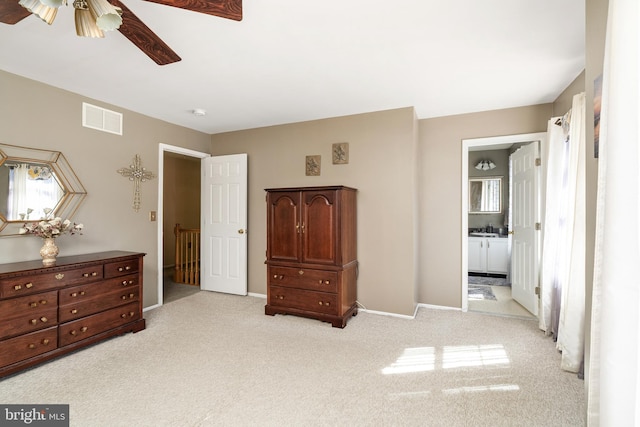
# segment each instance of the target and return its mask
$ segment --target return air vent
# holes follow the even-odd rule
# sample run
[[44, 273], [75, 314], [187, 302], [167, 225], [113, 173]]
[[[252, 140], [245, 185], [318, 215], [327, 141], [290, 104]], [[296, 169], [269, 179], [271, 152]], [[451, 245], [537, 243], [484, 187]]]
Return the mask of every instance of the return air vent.
[[86, 103], [83, 103], [83, 107], [82, 122], [84, 127], [86, 127], [102, 131], [119, 135], [122, 135], [122, 114]]

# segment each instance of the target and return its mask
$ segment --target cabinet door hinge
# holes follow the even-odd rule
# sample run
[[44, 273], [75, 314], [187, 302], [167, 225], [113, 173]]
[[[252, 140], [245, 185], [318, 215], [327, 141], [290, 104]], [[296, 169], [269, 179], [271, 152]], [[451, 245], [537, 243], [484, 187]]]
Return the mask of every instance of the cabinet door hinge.
[[540, 299], [540, 288], [541, 287], [537, 286], [535, 288], [535, 295], [537, 295]]
[[536, 158], [535, 161], [535, 166], [541, 166], [541, 160], [540, 158]]
[[540, 229], [541, 231], [541, 223], [537, 222], [536, 224], [535, 222], [535, 230], [539, 231]]

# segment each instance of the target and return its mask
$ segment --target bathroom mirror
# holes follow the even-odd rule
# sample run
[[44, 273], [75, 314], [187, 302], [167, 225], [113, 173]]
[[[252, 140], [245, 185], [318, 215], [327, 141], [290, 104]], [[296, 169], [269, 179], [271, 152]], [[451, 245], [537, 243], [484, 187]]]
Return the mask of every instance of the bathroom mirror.
[[481, 214], [502, 213], [502, 177], [483, 177], [481, 178], [469, 178], [469, 214]]
[[26, 222], [40, 220], [46, 216], [45, 210], [52, 209], [51, 215], [60, 217], [64, 219], [71, 219], [86, 196], [86, 191], [62, 152], [16, 146], [5, 144], [0, 144], [0, 236], [17, 235], [20, 227]]

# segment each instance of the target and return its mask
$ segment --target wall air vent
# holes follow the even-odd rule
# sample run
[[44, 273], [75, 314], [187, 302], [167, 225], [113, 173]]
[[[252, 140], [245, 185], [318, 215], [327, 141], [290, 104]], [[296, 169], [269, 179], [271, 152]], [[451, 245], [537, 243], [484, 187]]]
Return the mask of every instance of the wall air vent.
[[83, 103], [82, 118], [82, 123], [84, 127], [86, 127], [102, 131], [119, 135], [122, 135], [122, 122], [123, 114], [109, 110], [86, 103]]

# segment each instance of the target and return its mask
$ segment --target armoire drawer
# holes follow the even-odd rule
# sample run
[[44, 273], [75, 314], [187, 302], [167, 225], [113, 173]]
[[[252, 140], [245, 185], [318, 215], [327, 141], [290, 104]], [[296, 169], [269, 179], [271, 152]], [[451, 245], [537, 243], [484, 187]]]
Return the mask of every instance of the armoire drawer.
[[46, 329], [26, 334], [13, 338], [2, 341], [0, 341], [0, 366], [5, 366], [32, 357], [48, 352], [57, 348], [57, 327], [51, 327]]
[[338, 273], [334, 271], [328, 271], [315, 269], [297, 268], [274, 266], [268, 266], [268, 283], [272, 285], [312, 290], [324, 292], [331, 292], [336, 293], [338, 290]]
[[294, 308], [302, 310], [334, 315], [338, 315], [339, 311], [337, 294], [305, 290], [276, 286], [269, 286], [269, 304], [274, 307], [279, 307]]
[[139, 302], [129, 304], [63, 324], [59, 325], [59, 345], [62, 346], [68, 345], [82, 340], [136, 320], [140, 318]]

